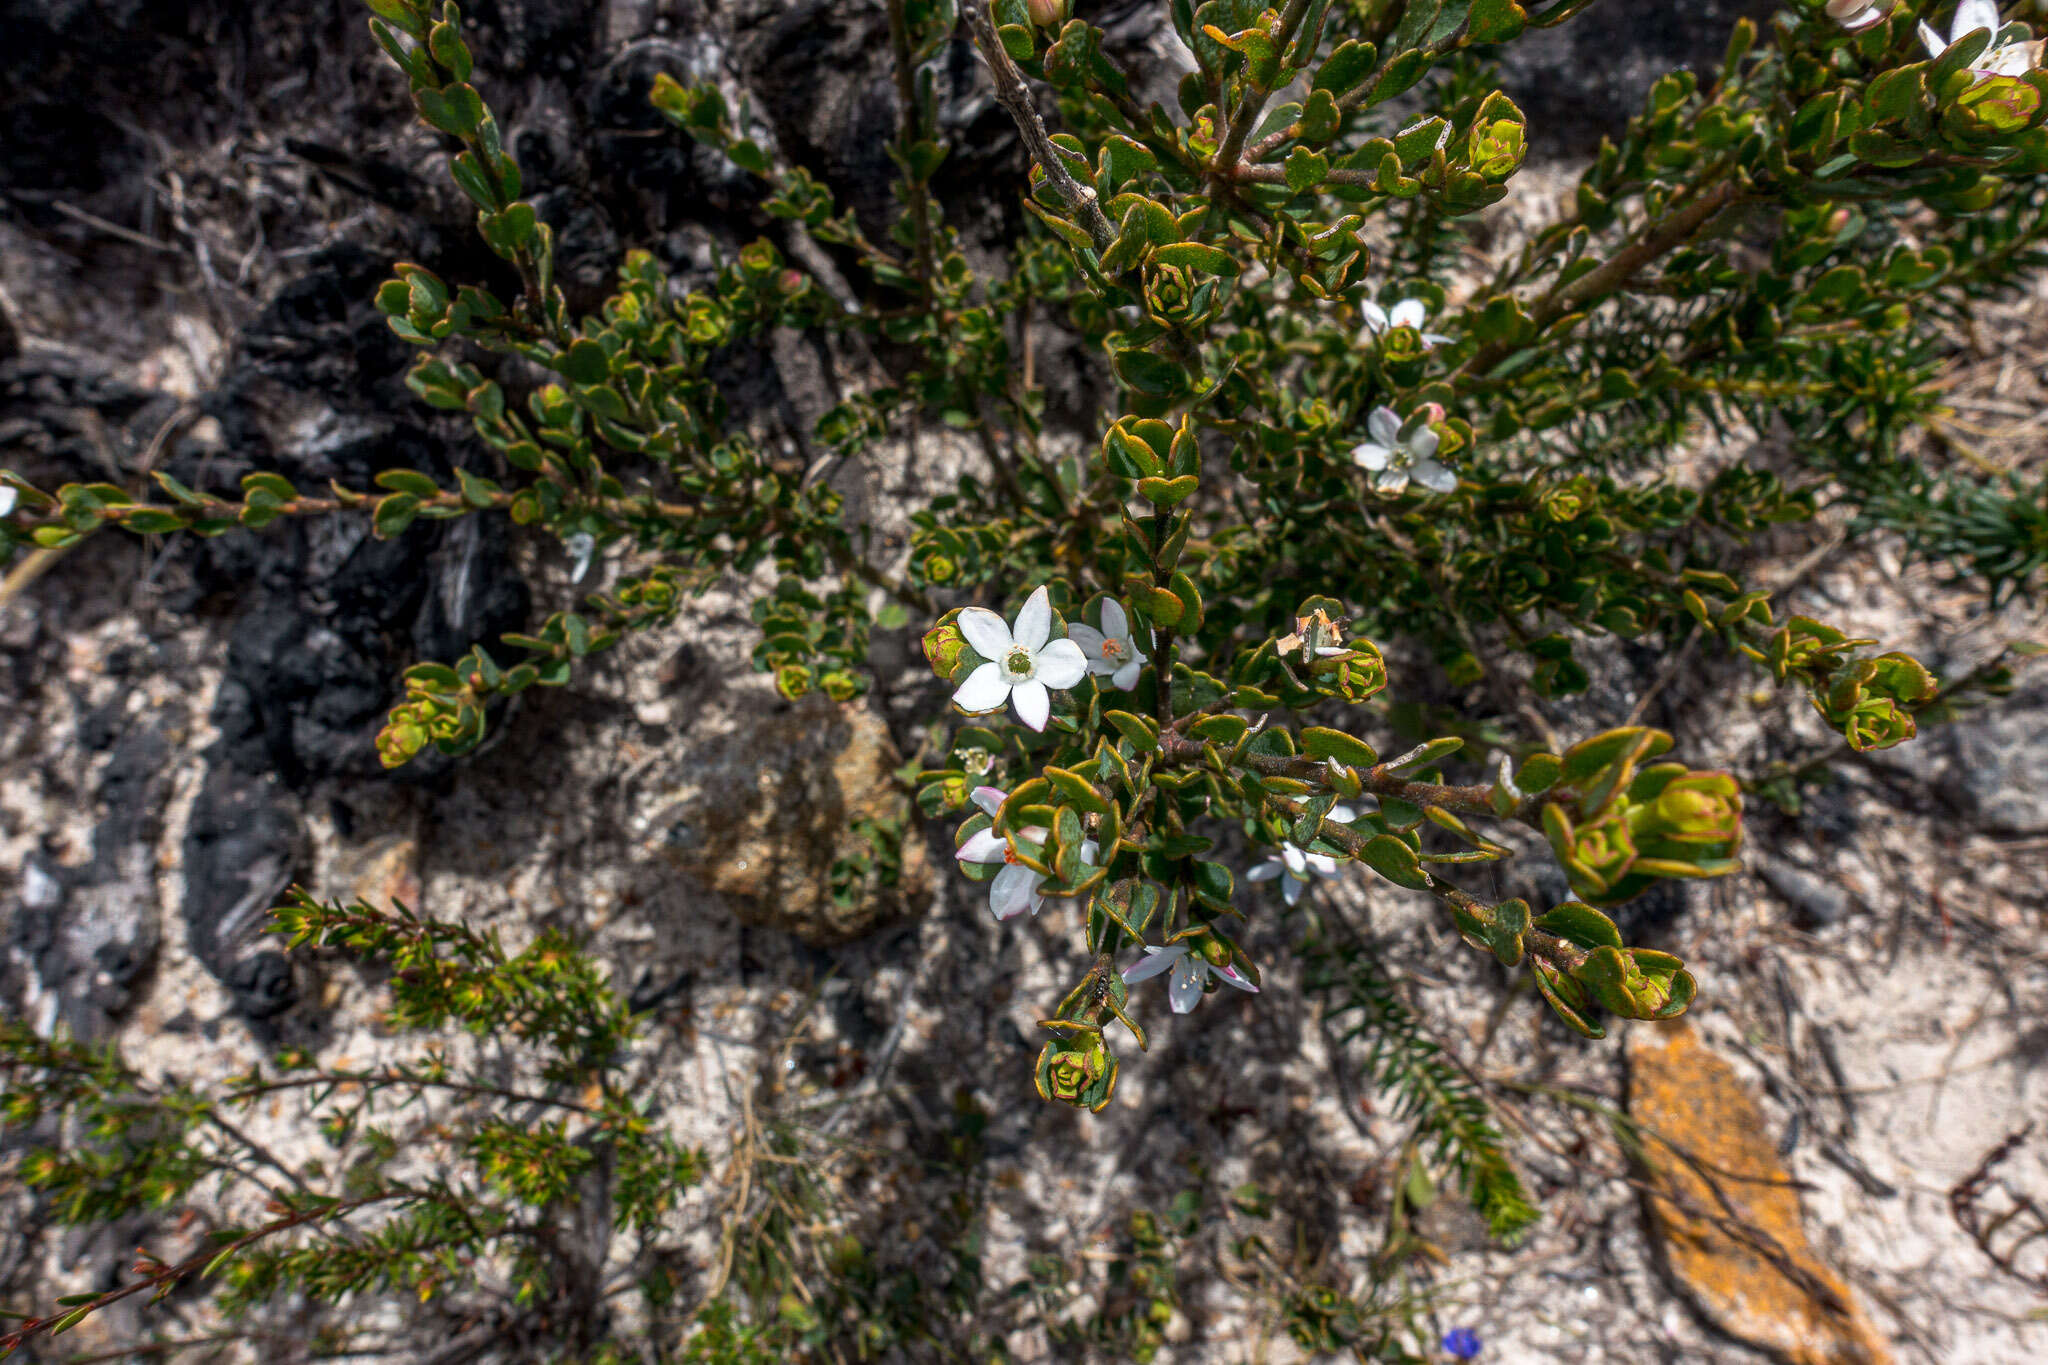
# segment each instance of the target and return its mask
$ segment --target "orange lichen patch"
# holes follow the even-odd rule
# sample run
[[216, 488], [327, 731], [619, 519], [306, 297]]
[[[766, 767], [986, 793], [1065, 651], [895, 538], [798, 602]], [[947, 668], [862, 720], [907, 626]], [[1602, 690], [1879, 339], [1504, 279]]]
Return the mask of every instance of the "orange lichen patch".
[[1893, 1356], [1860, 1313], [1841, 1278], [1817, 1258], [1805, 1236], [1797, 1193], [1769, 1140], [1765, 1119], [1754, 1098], [1727, 1061], [1710, 1049], [1683, 1019], [1664, 1025], [1636, 1025], [1628, 1031], [1629, 1114], [1643, 1130], [1641, 1154], [1654, 1194], [1644, 1196], [1648, 1222], [1674, 1285], [1712, 1325], [1793, 1365], [1890, 1365]]

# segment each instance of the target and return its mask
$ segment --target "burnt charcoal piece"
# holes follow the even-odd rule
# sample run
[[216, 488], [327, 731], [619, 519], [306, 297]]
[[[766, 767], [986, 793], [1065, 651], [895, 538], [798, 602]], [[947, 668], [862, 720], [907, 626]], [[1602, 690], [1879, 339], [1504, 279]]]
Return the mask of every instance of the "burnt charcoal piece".
[[273, 950], [258, 948], [271, 906], [290, 882], [303, 840], [292, 800], [276, 783], [243, 770], [216, 753], [191, 815], [183, 847], [184, 892], [183, 913], [193, 954], [232, 992], [237, 1010], [250, 1019], [265, 1019], [278, 1013], [294, 1001], [289, 965]]
[[1648, 92], [1658, 78], [1683, 66], [1698, 75], [1703, 88], [1711, 84], [1736, 20], [1746, 16], [1762, 24], [1777, 6], [1762, 0], [1704, 0], [1684, 6], [1591, 6], [1555, 29], [1532, 30], [1501, 48], [1480, 50], [1498, 61], [1500, 86], [1526, 114], [1532, 160], [1592, 155], [1602, 137], [1618, 139], [1630, 118], [1641, 112]]
[[[288, 519], [257, 533], [203, 541], [187, 549], [194, 588], [182, 607], [216, 594], [239, 597], [244, 613], [231, 629], [228, 665], [213, 717], [225, 740], [221, 756], [250, 773], [274, 772], [295, 790], [327, 776], [381, 776], [373, 742], [405, 667], [422, 659], [448, 661], [525, 623], [530, 594], [511, 562], [509, 528], [502, 517], [485, 515], [443, 524], [421, 523], [393, 541], [376, 541], [362, 517]], [[473, 443], [453, 452], [402, 384], [410, 351], [392, 336], [369, 300], [387, 266], [359, 248], [323, 252], [309, 275], [284, 289], [244, 335], [235, 362], [206, 407], [221, 423], [235, 463], [196, 455], [173, 460], [173, 473], [197, 485], [220, 489], [251, 469], [275, 470], [301, 488], [318, 488], [332, 479], [362, 489], [384, 468], [411, 467], [452, 484], [454, 460], [479, 460], [489, 454]], [[437, 770], [431, 761], [407, 773], [415, 778]]]

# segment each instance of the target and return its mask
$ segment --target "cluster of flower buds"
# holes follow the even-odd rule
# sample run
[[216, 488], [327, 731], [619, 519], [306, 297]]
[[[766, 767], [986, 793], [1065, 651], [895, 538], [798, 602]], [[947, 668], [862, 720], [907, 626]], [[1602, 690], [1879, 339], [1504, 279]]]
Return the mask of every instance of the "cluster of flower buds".
[[1594, 904], [1614, 904], [1636, 895], [1658, 878], [1693, 878], [1726, 875], [1738, 869], [1742, 802], [1738, 781], [1726, 772], [1689, 770], [1682, 763], [1643, 764], [1671, 747], [1671, 737], [1662, 731], [1631, 727], [1606, 732], [1572, 747], [1562, 756], [1560, 772], [1541, 808], [1542, 827], [1575, 892]]

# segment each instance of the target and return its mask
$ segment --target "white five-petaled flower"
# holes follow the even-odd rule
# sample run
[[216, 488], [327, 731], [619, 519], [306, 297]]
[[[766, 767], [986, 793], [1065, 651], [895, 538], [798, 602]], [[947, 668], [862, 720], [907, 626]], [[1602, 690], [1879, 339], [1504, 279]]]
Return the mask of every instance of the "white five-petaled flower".
[[1427, 305], [1422, 299], [1410, 297], [1399, 301], [1389, 310], [1376, 302], [1366, 301], [1361, 307], [1367, 335], [1375, 339], [1394, 327], [1409, 327], [1418, 330], [1425, 349], [1452, 342], [1454, 338], [1448, 335], [1422, 331], [1428, 319]]
[[1369, 440], [1358, 445], [1350, 452], [1353, 462], [1372, 473], [1372, 486], [1378, 491], [1391, 494], [1403, 491], [1411, 479], [1431, 492], [1448, 493], [1457, 488], [1457, 475], [1434, 458], [1440, 439], [1427, 423], [1418, 424], [1412, 434], [1402, 435], [1403, 423], [1391, 407], [1379, 406], [1368, 417]]
[[1047, 589], [1041, 585], [1028, 597], [1012, 627], [993, 611], [970, 607], [961, 612], [957, 622], [968, 644], [987, 661], [973, 671], [954, 694], [953, 701], [971, 715], [999, 711], [1006, 702], [1014, 702], [1019, 720], [1035, 731], [1043, 731], [1050, 714], [1049, 689], [1061, 690], [1073, 687], [1087, 675], [1089, 665], [1080, 645], [1069, 639], [1049, 640], [1052, 618]]
[[[1046, 901], [1039, 889], [1048, 878], [1020, 861], [1009, 841], [990, 828], [978, 831], [956, 850], [956, 860], [984, 864], [1004, 864], [990, 884], [989, 905], [994, 917], [1000, 922], [1028, 909], [1035, 917]], [[995, 788], [984, 786], [974, 789], [971, 800], [993, 820], [1007, 794]], [[1101, 850], [1095, 840], [1084, 840], [1081, 849], [1082, 863], [1095, 867]], [[1042, 844], [1048, 833], [1043, 827], [1028, 827], [1018, 832], [1021, 838]]]
[[[1332, 855], [1310, 853], [1291, 842], [1283, 842], [1278, 854], [1253, 867], [1247, 874], [1248, 880], [1257, 882], [1281, 878], [1283, 895], [1288, 905], [1295, 905], [1315, 878], [1333, 878], [1341, 874], [1344, 865]], [[1326, 818], [1346, 825], [1355, 818], [1355, 812], [1347, 805], [1339, 804], [1332, 807]]]
[[1890, 8], [1887, 0], [1827, 0], [1825, 10], [1828, 16], [1850, 31], [1859, 31], [1883, 19]]
[[1962, 0], [1951, 20], [1949, 32], [1945, 41], [1940, 33], [1923, 20], [1918, 25], [1919, 35], [1931, 56], [1938, 58], [1950, 47], [1981, 28], [1989, 31], [1992, 43], [1970, 69], [1981, 75], [2021, 76], [2033, 66], [2034, 42], [2021, 42], [1996, 45], [1996, 38], [2001, 25], [1996, 0]]
[[1123, 971], [1122, 978], [1128, 984], [1135, 984], [1171, 970], [1168, 987], [1171, 1010], [1177, 1014], [1187, 1014], [1200, 1001], [1211, 975], [1241, 990], [1257, 993], [1260, 988], [1233, 965], [1216, 967], [1186, 941], [1157, 947], [1145, 946], [1146, 957]]
[[1104, 598], [1101, 610], [1102, 629], [1097, 629], [1081, 622], [1069, 626], [1069, 638], [1078, 643], [1087, 659], [1089, 672], [1109, 678], [1112, 686], [1122, 690], [1130, 690], [1136, 687], [1145, 659], [1137, 645], [1124, 608], [1114, 599]]

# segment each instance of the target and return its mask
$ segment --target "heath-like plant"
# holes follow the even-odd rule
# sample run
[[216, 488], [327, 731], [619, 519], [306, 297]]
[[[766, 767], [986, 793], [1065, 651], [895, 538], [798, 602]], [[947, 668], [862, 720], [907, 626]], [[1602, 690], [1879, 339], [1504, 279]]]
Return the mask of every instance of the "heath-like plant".
[[[1123, 1037], [1144, 1048], [1153, 975], [1177, 1012], [1228, 984], [1259, 1008], [1249, 926], [1274, 903], [1239, 875], [1246, 846], [1288, 902], [1351, 868], [1433, 899], [1467, 945], [1518, 968], [1573, 1029], [1680, 1014], [1699, 988], [1675, 956], [1626, 942], [1603, 910], [1664, 880], [1726, 876], [1741, 857], [1743, 790], [1733, 776], [1667, 758], [1675, 738], [1637, 725], [1560, 741], [1522, 736], [1516, 701], [1585, 690], [1589, 638], [1704, 639], [1797, 690], [1855, 750], [1907, 741], [1927, 708], [1955, 699], [1920, 663], [1803, 616], [1784, 620], [1742, 570], [1751, 537], [1833, 503], [1980, 578], [1994, 597], [2027, 588], [2048, 554], [2041, 485], [1947, 475], [1907, 439], [1937, 413], [1938, 329], [2048, 259], [2048, 86], [2030, 30], [1985, 2], [1798, 0], [1764, 26], [1739, 21], [1714, 78], [1664, 76], [1619, 140], [1604, 142], [1560, 213], [1480, 277], [1465, 270], [1468, 225], [1507, 195], [1529, 145], [1523, 112], [1492, 81], [1490, 55], [1530, 30], [1566, 23], [1587, 1], [1449, 0], [1161, 0], [1188, 63], [1166, 104], [1139, 96], [1159, 74], [1123, 70], [1062, 0], [888, 0], [899, 213], [874, 235], [724, 90], [657, 80], [651, 98], [673, 125], [756, 178], [762, 237], [730, 254], [708, 287], [678, 290], [645, 251], [628, 254], [615, 295], [578, 317], [554, 281], [554, 246], [473, 75], [455, 4], [370, 0], [372, 25], [520, 289], [510, 297], [400, 264], [376, 304], [420, 353], [409, 383], [428, 404], [470, 417], [481, 446], [453, 483], [394, 467], [363, 488], [304, 490], [261, 472], [230, 494], [154, 476], [167, 501], [104, 483], [41, 490], [9, 475], [8, 542], [63, 550], [104, 527], [211, 535], [292, 515], [358, 513], [388, 538], [419, 521], [498, 513], [559, 537], [575, 558], [627, 546], [632, 571], [535, 630], [412, 667], [378, 746], [386, 764], [474, 748], [502, 697], [569, 679], [577, 660], [673, 619], [690, 593], [773, 561], [781, 581], [756, 604], [757, 663], [785, 693], [861, 694], [870, 633], [916, 617], [958, 724], [920, 785], [926, 815], [956, 820], [963, 874], [988, 881], [995, 919], [1066, 903], [1090, 967], [1048, 1011], [1035, 1085], [1045, 1099], [1101, 1110], [1118, 1084]], [[786, 326], [891, 347], [893, 380], [851, 391], [793, 463], [727, 426], [715, 366], [735, 345]], [[946, 160], [934, 65], [965, 34], [1028, 153], [1027, 228], [982, 275], [932, 187]], [[982, 461], [912, 513], [904, 562], [879, 562], [827, 477], [890, 453], [920, 427], [963, 432]], [[1057, 324], [1084, 341], [1115, 404], [1083, 438], [1046, 428], [1032, 324]], [[1489, 903], [1458, 885], [1468, 866], [1509, 857], [1515, 826], [1548, 844], [1577, 900]], [[1503, 1234], [1527, 1221], [1512, 1169], [1473, 1123], [1437, 1112], [1441, 1133]], [[1776, 466], [1674, 454], [1706, 426], [1786, 432]], [[1438, 671], [1464, 706], [1387, 705], [1389, 655]], [[1407, 1029], [1378, 985], [1349, 999], [1374, 1029]], [[1388, 1085], [1436, 1076], [1409, 1028]], [[2001, 658], [1963, 681], [1994, 692], [2010, 681]], [[550, 381], [511, 393], [504, 377], [538, 366]], [[1421, 1084], [1418, 1108], [1463, 1105]]]

